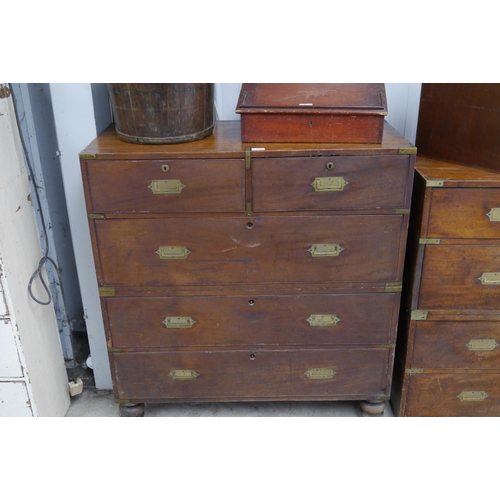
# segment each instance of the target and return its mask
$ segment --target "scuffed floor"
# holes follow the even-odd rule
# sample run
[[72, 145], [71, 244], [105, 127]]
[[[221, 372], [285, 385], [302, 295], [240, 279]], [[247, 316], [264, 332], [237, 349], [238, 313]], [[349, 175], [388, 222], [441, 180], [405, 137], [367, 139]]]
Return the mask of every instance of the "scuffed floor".
[[[146, 404], [145, 411], [145, 417], [295, 417], [361, 417], [358, 402], [247, 402], [245, 403], [202, 403], [180, 404]], [[85, 388], [82, 394], [72, 398], [71, 405], [66, 415], [68, 417], [119, 417], [119, 405], [114, 402], [114, 396], [112, 392]], [[392, 417], [393, 413], [389, 403], [384, 413], [384, 417]]]

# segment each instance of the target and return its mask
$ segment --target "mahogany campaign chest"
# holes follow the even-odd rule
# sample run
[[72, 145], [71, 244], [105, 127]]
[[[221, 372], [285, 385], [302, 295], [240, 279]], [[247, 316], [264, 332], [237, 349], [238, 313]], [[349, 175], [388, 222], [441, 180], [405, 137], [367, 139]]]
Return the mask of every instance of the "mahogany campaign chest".
[[500, 416], [500, 174], [482, 169], [419, 157], [417, 161], [407, 262], [404, 283], [403, 303], [396, 357], [392, 402], [395, 414], [401, 416]]
[[415, 148], [386, 123], [382, 144], [285, 143], [242, 144], [239, 122], [217, 122], [213, 135], [199, 141], [173, 145], [137, 145], [120, 141], [111, 129], [102, 134], [81, 153], [81, 165], [98, 282], [116, 399], [124, 415], [142, 414], [143, 403], [160, 402], [283, 400], [359, 400], [364, 414], [382, 414], [390, 393], [415, 155]]

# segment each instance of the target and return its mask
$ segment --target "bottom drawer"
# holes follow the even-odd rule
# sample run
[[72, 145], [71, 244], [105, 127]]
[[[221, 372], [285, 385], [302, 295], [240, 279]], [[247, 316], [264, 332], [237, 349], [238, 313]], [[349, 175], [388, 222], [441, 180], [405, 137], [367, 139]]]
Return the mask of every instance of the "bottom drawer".
[[331, 349], [263, 350], [188, 351], [119, 353], [111, 354], [115, 380], [115, 394], [118, 399], [136, 402], [200, 401], [278, 400], [323, 399], [372, 399], [378, 396], [384, 397], [389, 394], [388, 367], [391, 358], [389, 349], [369, 349]]
[[422, 417], [441, 416], [445, 417], [462, 416], [472, 417], [477, 416], [500, 416], [500, 373], [448, 373], [446, 374], [424, 374], [410, 375], [407, 399], [406, 403], [405, 416], [416, 416]]

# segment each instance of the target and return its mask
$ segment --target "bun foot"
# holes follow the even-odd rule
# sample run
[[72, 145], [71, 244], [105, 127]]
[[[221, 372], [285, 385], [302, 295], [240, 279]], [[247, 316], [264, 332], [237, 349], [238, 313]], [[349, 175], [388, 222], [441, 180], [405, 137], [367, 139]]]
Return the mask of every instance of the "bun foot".
[[144, 413], [145, 405], [143, 404], [122, 403], [120, 406], [120, 417], [143, 417]]
[[362, 416], [371, 417], [378, 417], [383, 416], [386, 404], [386, 401], [374, 400], [367, 401], [360, 401], [360, 407]]

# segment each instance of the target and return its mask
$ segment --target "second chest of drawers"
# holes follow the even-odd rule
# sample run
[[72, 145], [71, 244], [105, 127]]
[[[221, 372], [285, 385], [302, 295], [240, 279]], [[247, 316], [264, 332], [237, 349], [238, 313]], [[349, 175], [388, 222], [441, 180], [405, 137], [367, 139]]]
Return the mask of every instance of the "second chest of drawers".
[[218, 122], [214, 136], [195, 143], [155, 147], [121, 144], [110, 131], [95, 141], [82, 155], [82, 169], [104, 320], [117, 401], [126, 406], [148, 402], [282, 400], [361, 400], [365, 413], [379, 414], [389, 398], [413, 171], [414, 148], [388, 126], [383, 145], [272, 144], [244, 145], [239, 140], [238, 122]]

